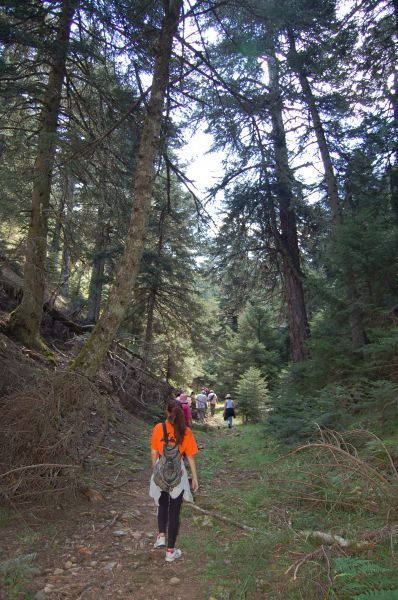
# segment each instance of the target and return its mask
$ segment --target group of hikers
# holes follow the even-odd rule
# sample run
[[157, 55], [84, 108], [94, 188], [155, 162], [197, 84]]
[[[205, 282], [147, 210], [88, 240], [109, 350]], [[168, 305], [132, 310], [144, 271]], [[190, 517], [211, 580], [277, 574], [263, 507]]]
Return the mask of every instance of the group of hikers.
[[[153, 548], [166, 550], [165, 558], [166, 562], [172, 562], [182, 556], [182, 550], [176, 547], [176, 543], [180, 522], [180, 514], [183, 500], [193, 502], [193, 493], [197, 492], [199, 486], [195, 460], [195, 456], [198, 452], [198, 446], [192, 430], [193, 410], [196, 417], [200, 422], [204, 422], [207, 417], [208, 406], [210, 406], [210, 414], [214, 417], [218, 398], [214, 391], [203, 387], [196, 397], [192, 391], [190, 397], [182, 391], [178, 392], [175, 398], [171, 398], [166, 402], [165, 420], [155, 425], [152, 433], [151, 446], [151, 460], [153, 469], [150, 483], [149, 494], [153, 499], [157, 508], [157, 514], [158, 534]], [[224, 404], [224, 419], [227, 423], [228, 428], [232, 428], [232, 422], [235, 415], [233, 398], [227, 393]], [[191, 478], [188, 477], [187, 465], [191, 473]]]
[[[214, 418], [218, 401], [217, 394], [211, 389], [203, 387], [199, 393], [195, 395], [193, 391], [189, 395], [180, 390], [177, 393], [175, 399], [180, 403], [183, 410], [185, 419], [187, 426], [191, 426], [193, 419], [203, 423], [205, 422], [208, 416], [208, 411], [210, 407], [210, 416]], [[233, 417], [235, 417], [234, 406], [234, 402], [230, 394], [226, 394], [224, 405], [224, 419], [227, 423], [228, 428], [232, 428]]]

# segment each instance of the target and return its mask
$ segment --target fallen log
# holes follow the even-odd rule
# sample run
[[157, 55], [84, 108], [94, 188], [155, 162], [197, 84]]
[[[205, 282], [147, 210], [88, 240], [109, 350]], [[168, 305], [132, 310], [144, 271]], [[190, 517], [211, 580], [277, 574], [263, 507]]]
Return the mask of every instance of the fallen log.
[[202, 513], [212, 517], [218, 520], [220, 520], [228, 524], [231, 524], [238, 528], [251, 532], [255, 532], [256, 530], [255, 528], [248, 526], [218, 513], [211, 511], [206, 510], [191, 502], [187, 502], [184, 506], [189, 506], [195, 510]]
[[305, 540], [311, 539], [319, 541], [323, 544], [330, 545], [336, 545], [341, 548], [348, 549], [362, 550], [367, 549], [374, 547], [374, 543], [367, 541], [361, 541], [343, 538], [342, 536], [335, 534], [331, 534], [319, 531], [304, 530], [299, 532], [299, 536], [300, 535], [305, 538]]

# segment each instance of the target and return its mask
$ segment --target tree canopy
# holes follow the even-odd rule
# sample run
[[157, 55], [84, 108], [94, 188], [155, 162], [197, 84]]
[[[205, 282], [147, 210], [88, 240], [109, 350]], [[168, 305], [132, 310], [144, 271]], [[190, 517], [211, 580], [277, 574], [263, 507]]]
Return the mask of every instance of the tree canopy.
[[[167, 0], [134, 3], [61, 0], [49, 3], [33, 0], [23, 3], [10, 0], [0, 10], [0, 252], [2, 269], [11, 267], [23, 280], [23, 296], [5, 320], [4, 329], [20, 343], [44, 350], [49, 343], [43, 332], [43, 308], [62, 304], [62, 311], [90, 330], [69, 368], [95, 378], [114, 339], [123, 339], [127, 347], [141, 358], [144, 368], [177, 386], [210, 385], [225, 394], [254, 373], [269, 383], [269, 426], [284, 440], [311, 434], [314, 422], [342, 424], [359, 414], [369, 415], [369, 397], [398, 384], [396, 364], [398, 285], [396, 268], [398, 244], [398, 153], [397, 4], [388, 0], [310, 2], [233, 0], [229, 2]], [[184, 139], [194, 146], [198, 129], [207, 131], [223, 161], [223, 172], [202, 198], [187, 177]]]

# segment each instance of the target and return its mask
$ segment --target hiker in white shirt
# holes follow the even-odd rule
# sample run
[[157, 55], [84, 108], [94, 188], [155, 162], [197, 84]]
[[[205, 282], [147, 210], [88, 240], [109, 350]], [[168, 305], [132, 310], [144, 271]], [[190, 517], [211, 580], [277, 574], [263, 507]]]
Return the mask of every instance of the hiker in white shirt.
[[204, 422], [205, 420], [206, 415], [207, 411], [207, 396], [203, 387], [200, 393], [196, 396], [196, 402], [197, 410], [199, 421]]
[[209, 394], [207, 397], [207, 399], [210, 405], [211, 416], [213, 416], [215, 415], [215, 411], [218, 400], [217, 396], [213, 390], [210, 390]]

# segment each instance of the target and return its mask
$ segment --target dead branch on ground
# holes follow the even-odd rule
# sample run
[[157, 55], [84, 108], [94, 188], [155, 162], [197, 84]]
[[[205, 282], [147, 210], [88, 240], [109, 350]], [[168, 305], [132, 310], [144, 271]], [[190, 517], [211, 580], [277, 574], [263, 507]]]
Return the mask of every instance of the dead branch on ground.
[[255, 528], [247, 526], [248, 525], [243, 524], [225, 516], [215, 512], [206, 510], [191, 502], [187, 502], [186, 504], [195, 510], [202, 513], [212, 517], [218, 520], [220, 520], [228, 524], [231, 524], [238, 528], [245, 530], [245, 531], [254, 532]]

